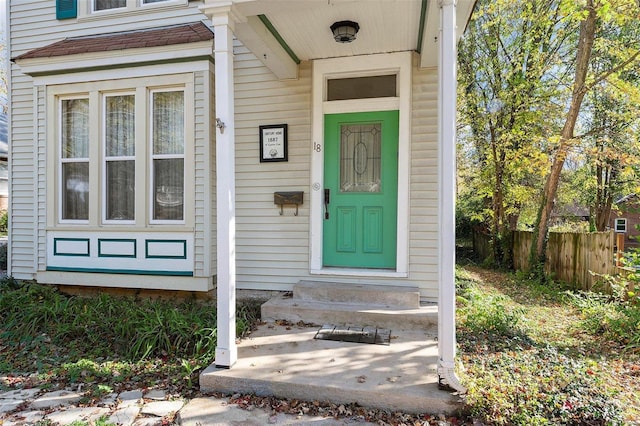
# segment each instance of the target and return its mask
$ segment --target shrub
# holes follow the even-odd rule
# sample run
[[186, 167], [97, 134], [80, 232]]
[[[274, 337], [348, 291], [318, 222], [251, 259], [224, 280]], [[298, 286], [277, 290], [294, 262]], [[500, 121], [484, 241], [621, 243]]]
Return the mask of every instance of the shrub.
[[2, 235], [6, 235], [8, 231], [8, 211], [5, 210], [0, 213], [0, 234]]
[[[214, 358], [217, 333], [215, 307], [189, 300], [178, 302], [117, 297], [104, 294], [91, 298], [71, 296], [58, 292], [55, 287], [28, 283], [17, 283], [9, 277], [0, 283], [0, 338], [17, 349], [39, 351], [44, 344], [100, 358], [111, 357], [135, 361], [151, 358], [188, 357], [205, 363]], [[252, 325], [253, 318], [248, 315], [251, 309], [240, 306], [238, 317], [238, 335], [245, 333]]]
[[458, 330], [471, 338], [462, 340], [461, 344], [475, 345], [482, 340], [482, 345], [493, 350], [503, 348], [505, 344], [509, 345], [515, 342], [528, 344], [530, 339], [525, 334], [521, 326], [523, 314], [522, 309], [509, 307], [507, 302], [509, 297], [502, 295], [486, 295], [471, 280], [458, 280], [459, 291], [458, 302]]
[[627, 350], [636, 351], [640, 349], [640, 312], [640, 305], [636, 304], [637, 298], [626, 300], [597, 293], [587, 292], [566, 292], [566, 297], [569, 302], [579, 309], [583, 318], [580, 322], [580, 327], [585, 331], [593, 335], [599, 336], [613, 342], [618, 342]]

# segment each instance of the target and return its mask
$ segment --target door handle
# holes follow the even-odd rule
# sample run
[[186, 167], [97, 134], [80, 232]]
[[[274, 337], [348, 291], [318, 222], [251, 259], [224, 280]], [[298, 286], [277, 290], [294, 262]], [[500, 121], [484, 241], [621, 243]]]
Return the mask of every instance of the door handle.
[[330, 189], [324, 189], [324, 208], [325, 212], [324, 217], [325, 215], [325, 220], [329, 219], [329, 210], [328, 206], [330, 202]]

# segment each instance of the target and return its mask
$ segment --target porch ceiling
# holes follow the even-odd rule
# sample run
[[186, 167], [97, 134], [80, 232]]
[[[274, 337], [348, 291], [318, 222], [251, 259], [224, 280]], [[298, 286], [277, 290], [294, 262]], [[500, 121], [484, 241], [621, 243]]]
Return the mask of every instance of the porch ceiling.
[[[405, 51], [417, 51], [421, 53], [421, 67], [437, 66], [439, 19], [438, 0], [230, 0], [205, 0], [204, 8], [213, 12], [217, 8], [229, 10], [240, 22], [236, 27], [236, 36], [248, 46], [259, 59], [268, 59], [264, 63], [278, 73], [268, 62], [269, 57], [273, 57], [279, 46], [287, 45], [290, 51], [279, 55], [281, 61], [304, 61], [316, 59]], [[335, 21], [354, 20], [360, 27], [356, 40], [350, 43], [336, 43], [329, 28]], [[457, 0], [458, 36], [463, 32], [476, 0]], [[279, 77], [292, 78], [286, 71], [281, 71]]]

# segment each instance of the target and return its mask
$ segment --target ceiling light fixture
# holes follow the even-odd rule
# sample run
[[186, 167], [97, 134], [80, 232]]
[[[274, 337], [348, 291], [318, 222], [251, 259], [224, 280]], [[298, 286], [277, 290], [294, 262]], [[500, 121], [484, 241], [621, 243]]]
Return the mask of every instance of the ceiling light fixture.
[[349, 43], [356, 39], [356, 35], [360, 28], [358, 23], [351, 21], [340, 21], [332, 24], [330, 27], [334, 37], [335, 41], [339, 43]]

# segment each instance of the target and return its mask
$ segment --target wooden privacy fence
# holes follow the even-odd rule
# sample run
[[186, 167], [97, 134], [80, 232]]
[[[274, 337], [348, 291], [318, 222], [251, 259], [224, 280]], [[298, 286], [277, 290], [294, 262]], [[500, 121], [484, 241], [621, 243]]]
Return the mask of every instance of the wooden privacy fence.
[[[570, 233], [550, 232], [547, 246], [545, 268], [545, 273], [552, 276], [556, 279], [572, 284], [574, 287], [586, 290], [591, 289], [598, 280], [598, 275], [607, 274], [611, 275], [619, 272], [614, 260], [614, 231], [607, 232], [587, 233]], [[515, 270], [528, 270], [530, 251], [533, 238], [533, 233], [529, 231], [515, 231], [514, 235], [513, 248], [513, 261]]]
[[474, 230], [472, 234], [473, 242], [473, 250], [476, 256], [482, 259], [486, 259], [492, 254], [491, 237], [488, 235], [482, 232]]

